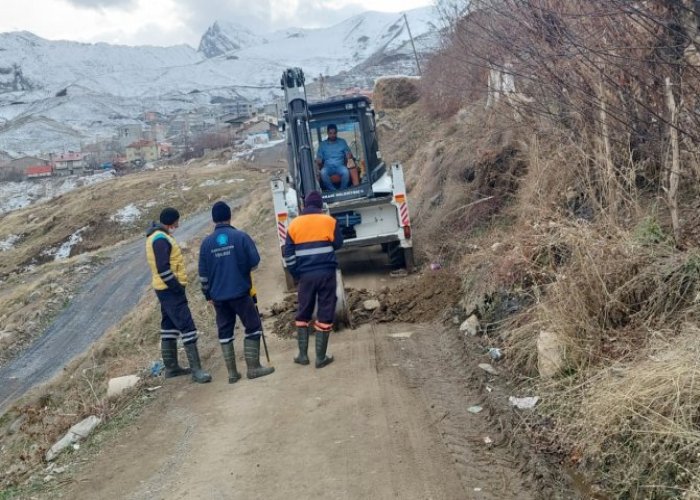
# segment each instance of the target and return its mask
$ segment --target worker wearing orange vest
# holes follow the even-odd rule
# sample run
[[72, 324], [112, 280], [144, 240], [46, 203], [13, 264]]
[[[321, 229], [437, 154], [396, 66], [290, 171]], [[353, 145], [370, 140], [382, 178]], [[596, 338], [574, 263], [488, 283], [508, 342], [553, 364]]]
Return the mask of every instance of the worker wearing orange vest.
[[[153, 222], [147, 231], [146, 254], [152, 277], [151, 283], [159, 300], [161, 309], [161, 350], [165, 371], [165, 377], [168, 378], [191, 373], [193, 382], [202, 383], [211, 382], [211, 376], [202, 369], [197, 346], [197, 331], [189, 307], [185, 291], [187, 278], [184, 261], [181, 250], [171, 234], [179, 225], [179, 212], [173, 208], [165, 208], [160, 215], [160, 223]], [[191, 369], [184, 369], [179, 366], [177, 358], [177, 339], [181, 335], [188, 360]]]
[[295, 218], [289, 225], [284, 250], [285, 264], [293, 277], [298, 280], [298, 308], [296, 322], [298, 337], [299, 354], [294, 360], [297, 364], [308, 365], [308, 339], [314, 307], [318, 302], [317, 318], [314, 324], [316, 332], [316, 369], [331, 364], [333, 357], [327, 354], [328, 339], [333, 327], [336, 303], [336, 270], [338, 266], [335, 253], [343, 244], [342, 234], [335, 218], [322, 212], [322, 196], [316, 191], [312, 191], [305, 197], [305, 207], [301, 215]]

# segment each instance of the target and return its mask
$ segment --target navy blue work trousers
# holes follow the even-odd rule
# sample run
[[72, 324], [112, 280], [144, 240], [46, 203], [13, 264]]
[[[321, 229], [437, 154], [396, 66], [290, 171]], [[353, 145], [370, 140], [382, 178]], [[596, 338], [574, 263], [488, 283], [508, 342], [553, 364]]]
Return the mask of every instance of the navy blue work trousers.
[[181, 335], [184, 344], [189, 344], [197, 342], [197, 331], [188, 303], [185, 292], [174, 292], [167, 289], [165, 290], [156, 290], [156, 294], [160, 303], [161, 313], [162, 317], [160, 334], [162, 339], [176, 339]]
[[296, 318], [297, 325], [310, 322], [316, 303], [318, 303], [316, 327], [323, 331], [329, 331], [332, 327], [334, 319], [337, 300], [336, 293], [336, 273], [333, 269], [332, 271], [323, 271], [314, 273], [302, 274], [298, 283], [298, 308]]
[[213, 301], [216, 313], [216, 319], [219, 341], [223, 344], [234, 341], [234, 332], [237, 315], [240, 319], [245, 329], [245, 338], [258, 338], [262, 333], [262, 324], [255, 304], [251, 296], [247, 295], [242, 297], [220, 301]]

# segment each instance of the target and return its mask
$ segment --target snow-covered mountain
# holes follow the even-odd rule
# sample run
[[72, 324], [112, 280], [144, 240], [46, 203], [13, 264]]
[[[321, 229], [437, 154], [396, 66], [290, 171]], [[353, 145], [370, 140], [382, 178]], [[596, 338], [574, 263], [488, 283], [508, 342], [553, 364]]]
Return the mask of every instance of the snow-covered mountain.
[[[97, 136], [108, 137], [120, 125], [142, 120], [145, 112], [154, 111], [167, 116], [215, 107], [219, 103], [242, 97], [259, 103], [270, 102], [279, 94], [278, 83], [284, 68], [298, 65], [311, 77], [321, 74], [334, 77], [338, 85], [368, 83], [374, 77], [389, 73], [416, 73], [407, 30], [401, 14], [366, 12], [327, 28], [313, 29], [295, 29], [259, 34], [233, 22], [217, 21], [203, 34], [198, 51], [186, 45], [170, 47], [134, 47], [45, 40], [27, 32], [0, 33], [0, 149], [15, 155], [30, 154], [75, 148]], [[431, 52], [437, 45], [436, 14], [432, 8], [421, 8], [406, 13], [420, 53]]]
[[221, 21], [217, 21], [210, 27], [209, 27], [201, 39], [198, 51], [207, 57], [214, 57], [232, 51], [256, 45], [267, 43], [265, 38], [236, 23]]
[[[408, 31], [402, 15], [393, 13], [366, 12], [329, 27], [317, 29], [291, 29], [275, 32], [263, 38], [262, 43], [244, 43], [250, 40], [250, 32], [244, 28], [229, 24], [226, 30], [221, 29], [222, 23], [215, 23], [204, 36], [200, 45], [200, 52], [209, 57], [211, 53], [216, 55], [227, 54], [243, 59], [257, 60], [264, 59], [272, 59], [283, 62], [285, 66], [299, 66], [305, 69], [307, 74], [318, 73], [333, 75], [351, 68], [377, 53], [387, 53], [399, 48], [409, 41]], [[408, 17], [413, 35], [417, 38], [427, 33], [436, 33], [436, 19], [432, 8], [426, 7], [408, 12]], [[208, 47], [208, 52], [202, 51], [202, 46]], [[213, 29], [215, 36], [209, 34]]]
[[[4, 91], [43, 90], [56, 93], [62, 88], [77, 82], [110, 78], [116, 83], [125, 77], [147, 68], [156, 70], [180, 66], [189, 66], [203, 60], [204, 56], [186, 45], [163, 48], [146, 46], [136, 47], [111, 45], [103, 43], [91, 44], [63, 41], [48, 41], [28, 32], [15, 32], [11, 33], [0, 33], [0, 74], [4, 74], [0, 84], [5, 87]], [[20, 88], [8, 86], [12, 80], [18, 80], [19, 73]], [[109, 88], [99, 88], [95, 90], [111, 92], [116, 86]]]

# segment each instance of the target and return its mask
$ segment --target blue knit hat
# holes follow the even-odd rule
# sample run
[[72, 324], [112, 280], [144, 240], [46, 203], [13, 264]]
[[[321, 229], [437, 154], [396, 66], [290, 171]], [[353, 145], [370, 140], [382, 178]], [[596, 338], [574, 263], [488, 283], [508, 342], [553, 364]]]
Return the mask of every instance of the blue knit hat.
[[310, 191], [306, 196], [304, 202], [306, 207], [312, 206], [318, 208], [322, 208], [323, 202], [321, 194], [317, 191]]
[[231, 220], [231, 209], [226, 203], [222, 201], [218, 201], [213, 205], [212, 210], [212, 219], [214, 223], [226, 222]]

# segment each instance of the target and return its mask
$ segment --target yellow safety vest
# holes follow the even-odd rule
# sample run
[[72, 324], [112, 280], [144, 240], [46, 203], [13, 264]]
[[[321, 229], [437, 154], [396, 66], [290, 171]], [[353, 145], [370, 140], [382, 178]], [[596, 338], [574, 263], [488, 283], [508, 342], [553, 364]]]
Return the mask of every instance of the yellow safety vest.
[[181, 285], [187, 286], [187, 276], [183, 257], [180, 249], [174, 238], [165, 231], [157, 230], [147, 238], [146, 247], [147, 258], [152, 274], [152, 279], [151, 284], [154, 289], [159, 290], [164, 290], [168, 288], [167, 284], [162, 279], [159, 274], [156, 266], [155, 255], [153, 248], [153, 243], [160, 238], [164, 238], [168, 240], [171, 246], [170, 261], [170, 267], [173, 273]]

